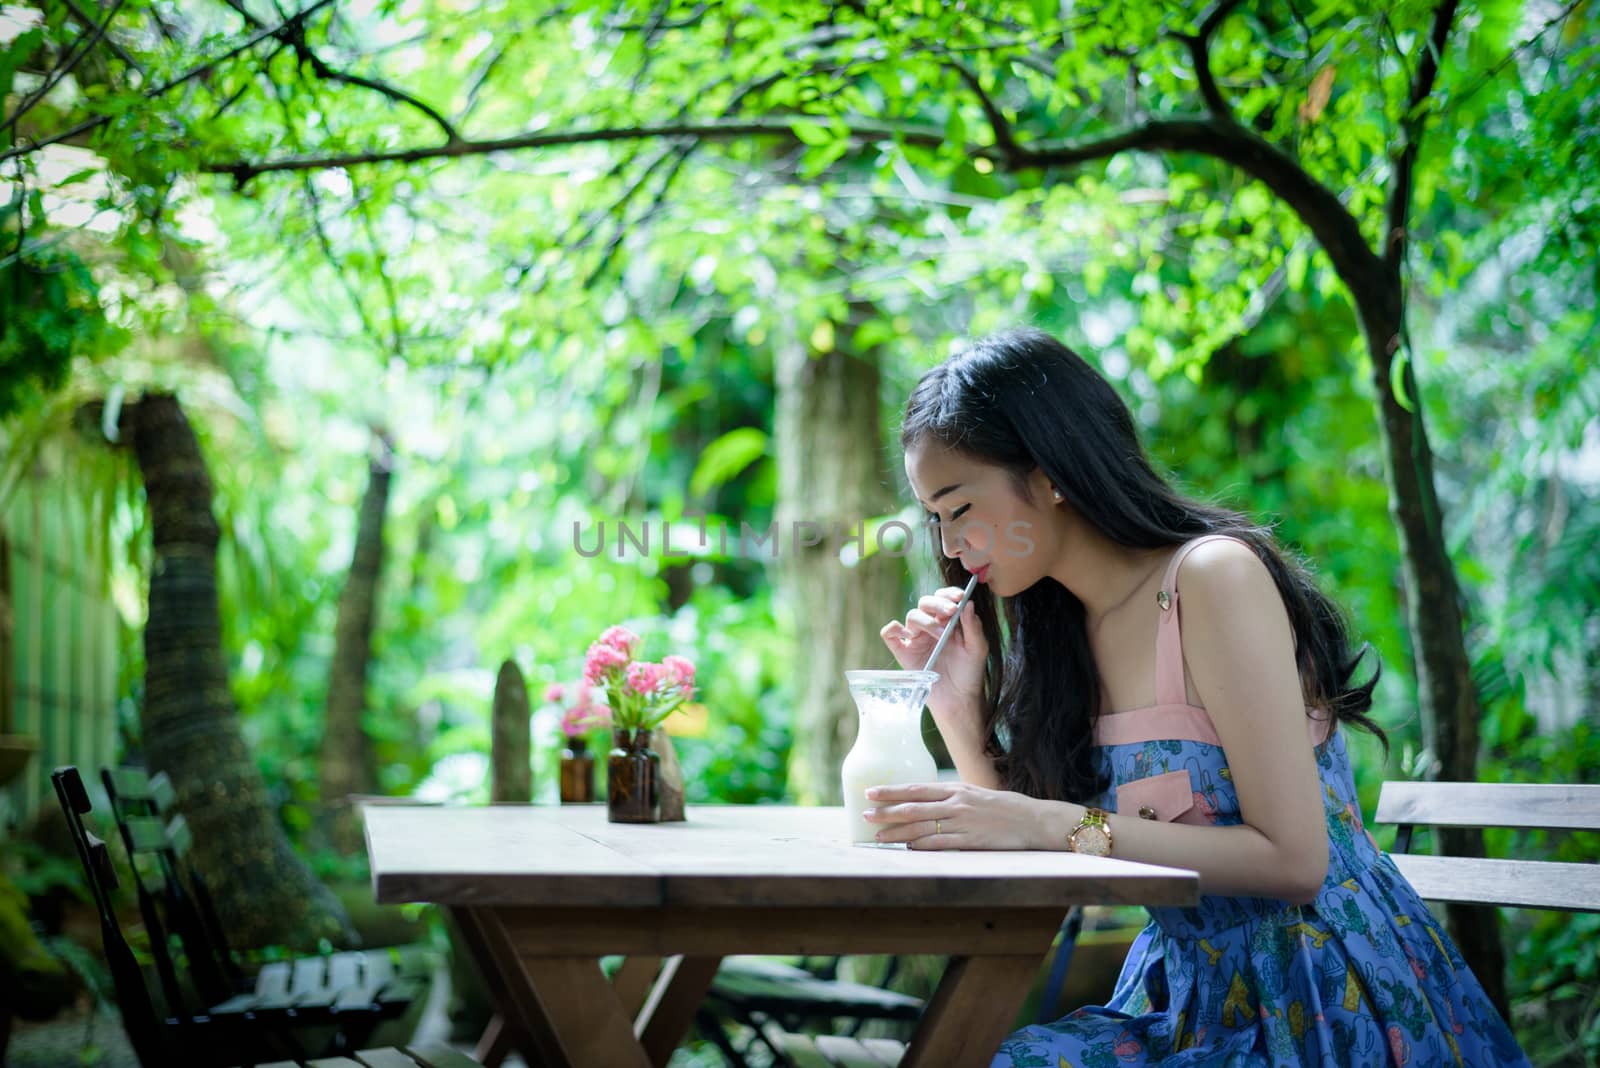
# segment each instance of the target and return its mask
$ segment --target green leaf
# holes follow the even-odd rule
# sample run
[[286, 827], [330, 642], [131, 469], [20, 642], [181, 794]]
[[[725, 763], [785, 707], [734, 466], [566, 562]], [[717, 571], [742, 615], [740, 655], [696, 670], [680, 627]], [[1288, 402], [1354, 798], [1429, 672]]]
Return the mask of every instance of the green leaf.
[[829, 126], [819, 122], [798, 122], [791, 124], [791, 128], [797, 138], [805, 144], [816, 147], [829, 145], [834, 141], [835, 137]]
[[731, 480], [766, 453], [768, 445], [768, 435], [755, 427], [741, 427], [728, 432], [712, 442], [703, 450], [690, 481], [690, 492], [697, 496], [703, 496]]

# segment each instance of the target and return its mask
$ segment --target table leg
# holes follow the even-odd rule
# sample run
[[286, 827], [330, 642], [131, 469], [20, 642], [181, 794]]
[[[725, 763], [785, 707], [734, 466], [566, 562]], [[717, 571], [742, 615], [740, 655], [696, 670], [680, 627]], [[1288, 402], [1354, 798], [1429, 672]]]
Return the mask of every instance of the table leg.
[[959, 1068], [988, 1065], [1004, 1039], [1041, 965], [1042, 955], [1024, 955], [953, 957], [938, 988], [928, 1006], [901, 1063], [901, 1068]]
[[672, 1054], [687, 1033], [696, 1013], [703, 1001], [721, 963], [721, 956], [678, 956], [669, 959], [647, 1002], [636, 1017], [635, 1032], [653, 1064], [658, 1068], [665, 1068]]
[[480, 1057], [489, 1065], [503, 1061], [505, 1050], [497, 1047], [514, 1045], [531, 1068], [559, 1063], [560, 1047], [540, 1004], [517, 996], [511, 982], [515, 969], [515, 959], [498, 924], [484, 910], [460, 907], [451, 909], [464, 942], [472, 953], [489, 994], [498, 1011], [479, 1042]]
[[[518, 1033], [502, 1014], [496, 1012], [486, 1027], [476, 1046], [473, 1057], [487, 1068], [499, 1068], [514, 1047]], [[535, 1064], [529, 1068], [538, 1068]]]
[[597, 957], [515, 956], [516, 974], [508, 976], [508, 985], [519, 1003], [538, 1004], [559, 1049], [549, 1064], [563, 1068], [584, 1068], [603, 1065], [607, 1068], [651, 1068], [651, 1060], [633, 1033], [633, 1021], [627, 1017], [615, 991], [602, 972]]
[[663, 958], [659, 956], [631, 955], [625, 958], [612, 980], [618, 999], [629, 1017], [637, 1019], [649, 996], [662, 966]]

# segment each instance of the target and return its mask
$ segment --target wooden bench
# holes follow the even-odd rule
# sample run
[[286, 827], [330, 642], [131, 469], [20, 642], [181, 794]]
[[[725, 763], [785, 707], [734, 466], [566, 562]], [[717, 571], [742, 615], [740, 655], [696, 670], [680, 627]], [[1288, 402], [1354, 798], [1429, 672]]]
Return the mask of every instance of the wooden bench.
[[354, 1051], [342, 1056], [304, 1060], [277, 1061], [256, 1063], [254, 1068], [482, 1068], [479, 1062], [447, 1046], [435, 1044], [403, 1048], [391, 1047]]
[[1441, 856], [1409, 853], [1415, 827], [1501, 828], [1523, 830], [1600, 831], [1600, 785], [1490, 784], [1451, 782], [1386, 781], [1382, 784], [1376, 814], [1378, 823], [1398, 825], [1392, 857], [1400, 871], [1424, 899], [1444, 903], [1591, 912], [1600, 911], [1600, 863], [1590, 863]]

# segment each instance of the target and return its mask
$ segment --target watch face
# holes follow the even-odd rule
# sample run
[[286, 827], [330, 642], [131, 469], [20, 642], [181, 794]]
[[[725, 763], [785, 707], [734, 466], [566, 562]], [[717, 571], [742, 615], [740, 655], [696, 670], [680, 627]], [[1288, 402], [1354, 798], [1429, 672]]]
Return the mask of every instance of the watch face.
[[1110, 851], [1109, 837], [1103, 828], [1093, 825], [1080, 827], [1075, 833], [1072, 844], [1075, 851], [1083, 854], [1095, 856], [1108, 856]]

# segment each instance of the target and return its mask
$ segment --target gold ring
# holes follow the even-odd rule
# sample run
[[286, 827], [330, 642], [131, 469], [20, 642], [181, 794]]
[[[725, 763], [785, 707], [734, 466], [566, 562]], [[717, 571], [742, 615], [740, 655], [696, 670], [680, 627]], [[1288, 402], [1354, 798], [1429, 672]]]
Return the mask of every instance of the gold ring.
[[942, 821], [937, 818], [935, 822], [936, 826], [936, 834], [942, 834]]

